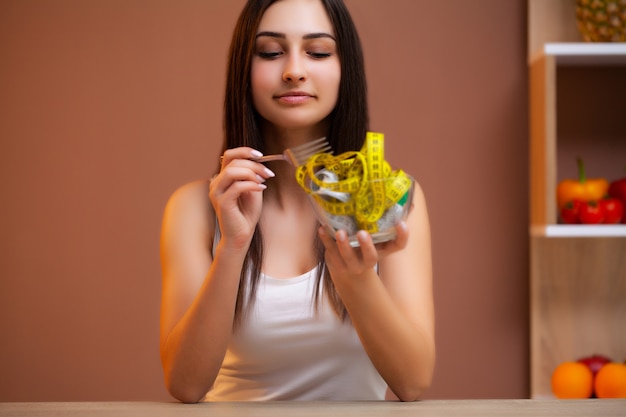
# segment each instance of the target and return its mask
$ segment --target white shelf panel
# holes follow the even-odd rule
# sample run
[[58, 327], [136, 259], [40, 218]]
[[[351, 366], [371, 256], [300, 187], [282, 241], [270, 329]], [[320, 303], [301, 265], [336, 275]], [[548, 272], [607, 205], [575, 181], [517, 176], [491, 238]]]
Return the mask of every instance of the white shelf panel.
[[555, 56], [557, 65], [626, 65], [626, 43], [579, 43], [568, 42], [564, 43], [544, 43], [543, 54], [547, 56]]
[[531, 236], [558, 237], [626, 237], [626, 225], [544, 225], [542, 226], [531, 226], [530, 231]]

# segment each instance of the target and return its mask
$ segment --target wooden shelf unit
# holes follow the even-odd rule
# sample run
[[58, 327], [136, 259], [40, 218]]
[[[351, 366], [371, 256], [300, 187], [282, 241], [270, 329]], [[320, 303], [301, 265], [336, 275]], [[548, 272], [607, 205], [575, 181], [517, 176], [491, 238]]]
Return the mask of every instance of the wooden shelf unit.
[[[592, 68], [611, 67], [626, 79], [626, 44], [591, 44], [567, 42], [545, 44], [541, 50], [534, 53], [529, 63], [530, 111], [530, 254], [531, 258], [530, 279], [530, 338], [531, 382], [530, 393], [532, 398], [552, 397], [550, 379], [553, 370], [560, 363], [596, 353], [604, 354], [617, 361], [626, 361], [626, 225], [558, 225], [556, 198], [556, 187], [559, 180], [558, 162], [560, 149], [571, 145], [557, 136], [561, 131], [559, 123], [557, 80], [560, 68], [571, 66]], [[622, 135], [604, 143], [602, 135], [590, 138], [600, 158], [604, 150], [607, 159], [617, 151], [626, 161], [626, 106], [622, 106], [624, 118], [614, 118], [615, 125], [610, 134]], [[619, 95], [617, 102], [626, 103], [626, 83], [622, 83], [612, 92]], [[592, 84], [598, 73], [588, 72]], [[577, 75], [585, 78], [584, 70]]]
[[[559, 67], [575, 66], [592, 67], [615, 67], [626, 70], [626, 44], [596, 44], [566, 43], [564, 44], [545, 44], [543, 49], [537, 53], [530, 63], [530, 110], [531, 204], [530, 220], [533, 226], [557, 223], [557, 212], [555, 196], [557, 181], [557, 71]], [[615, 123], [622, 123], [626, 129], [626, 116], [621, 121], [616, 119]], [[626, 153], [626, 144], [622, 148]], [[626, 137], [621, 137], [626, 143]]]

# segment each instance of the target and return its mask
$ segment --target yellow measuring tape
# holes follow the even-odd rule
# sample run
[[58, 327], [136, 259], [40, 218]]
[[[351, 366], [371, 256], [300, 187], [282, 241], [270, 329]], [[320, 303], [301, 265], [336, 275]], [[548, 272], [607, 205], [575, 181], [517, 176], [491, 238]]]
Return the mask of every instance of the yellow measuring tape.
[[375, 234], [379, 229], [379, 222], [388, 210], [397, 205], [404, 206], [413, 181], [401, 170], [393, 170], [384, 158], [384, 135], [380, 133], [368, 132], [362, 150], [347, 152], [336, 156], [326, 153], [315, 154], [303, 165], [296, 169], [296, 179], [302, 188], [310, 194], [330, 216], [349, 216], [353, 218], [358, 228]]

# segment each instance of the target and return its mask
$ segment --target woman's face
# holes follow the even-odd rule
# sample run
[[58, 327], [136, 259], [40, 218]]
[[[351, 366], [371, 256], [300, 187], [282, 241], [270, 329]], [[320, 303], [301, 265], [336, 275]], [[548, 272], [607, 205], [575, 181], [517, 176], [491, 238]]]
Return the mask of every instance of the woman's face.
[[340, 65], [333, 27], [320, 0], [279, 0], [270, 6], [263, 15], [256, 37], [256, 46], [251, 69], [251, 83], [254, 106], [261, 116], [279, 129], [299, 129], [317, 126], [330, 114], [336, 105], [341, 75]]

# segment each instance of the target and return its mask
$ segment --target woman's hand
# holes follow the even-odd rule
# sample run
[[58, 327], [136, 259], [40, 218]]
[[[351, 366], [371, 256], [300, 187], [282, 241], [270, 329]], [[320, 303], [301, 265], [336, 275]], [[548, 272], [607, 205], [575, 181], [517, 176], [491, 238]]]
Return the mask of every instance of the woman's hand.
[[247, 146], [226, 150], [222, 158], [220, 173], [212, 179], [209, 189], [209, 197], [218, 218], [221, 236], [226, 241], [231, 240], [235, 245], [244, 246], [249, 244], [260, 216], [262, 205], [262, 191], [267, 187], [264, 183], [267, 178], [273, 177], [274, 173], [263, 165], [252, 160], [263, 155], [259, 152]]
[[[359, 232], [358, 237], [360, 248], [351, 248], [344, 231], [336, 233], [334, 238], [323, 230], [318, 231], [326, 249], [325, 257], [332, 280], [364, 347], [371, 361], [396, 397], [403, 401], [413, 401], [421, 397], [424, 391], [431, 385], [435, 359], [434, 312], [432, 289], [432, 274], [430, 230], [425, 200], [421, 187], [416, 182], [411, 212], [404, 223], [399, 224], [396, 228], [397, 238], [392, 241], [374, 245], [366, 232]], [[378, 271], [373, 267], [378, 263]]]
[[343, 276], [357, 276], [369, 271], [376, 266], [380, 259], [384, 256], [402, 249], [406, 246], [409, 234], [407, 226], [403, 221], [396, 226], [396, 239], [387, 242], [379, 243], [375, 245], [372, 240], [370, 234], [363, 230], [357, 232], [357, 239], [360, 246], [356, 248], [351, 247], [347, 234], [344, 230], [340, 230], [335, 233], [334, 239], [328, 233], [324, 227], [320, 227], [319, 231], [319, 235], [325, 247], [325, 260], [330, 272], [332, 276], [336, 277]]

